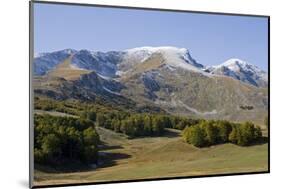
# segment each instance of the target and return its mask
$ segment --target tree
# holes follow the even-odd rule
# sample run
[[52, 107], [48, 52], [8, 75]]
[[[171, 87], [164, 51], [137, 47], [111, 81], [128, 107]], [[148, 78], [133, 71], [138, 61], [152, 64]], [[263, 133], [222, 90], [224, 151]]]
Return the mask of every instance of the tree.
[[77, 159], [79, 155], [79, 154], [83, 148], [82, 140], [83, 140], [82, 136], [81, 131], [78, 130], [73, 127], [67, 127], [65, 130], [66, 138], [66, 142], [64, 142], [63, 153], [66, 158], [73, 159]]
[[254, 137], [255, 141], [257, 141], [261, 139], [262, 137], [262, 132], [260, 127], [258, 125], [255, 130]]
[[169, 116], [163, 116], [163, 125], [164, 123], [163, 127], [168, 128], [172, 128], [172, 122]]
[[99, 142], [99, 136], [95, 130], [91, 127], [88, 128], [83, 131], [84, 146], [85, 145], [93, 145], [97, 146]]
[[250, 122], [246, 122], [242, 124], [238, 124], [234, 126], [233, 125], [232, 131], [229, 136], [229, 140], [233, 143], [242, 146], [246, 146], [251, 144], [256, 141], [260, 140], [262, 136], [262, 133], [260, 127], [254, 127], [256, 126], [252, 123]]
[[98, 158], [98, 154], [97, 153], [98, 151], [97, 146], [100, 140], [99, 141], [99, 136], [95, 130], [91, 127], [89, 127], [89, 128], [83, 131], [83, 138], [84, 142], [83, 153], [82, 159], [83, 158], [85, 162], [89, 163], [96, 162]]
[[213, 125], [215, 124], [214, 123], [209, 121], [210, 122], [203, 122], [201, 125], [202, 129], [204, 129], [206, 133], [206, 140], [209, 144], [210, 145], [217, 144], [219, 140], [219, 131], [217, 127]]
[[97, 148], [99, 141], [99, 136], [93, 126], [93, 122], [84, 119], [67, 117], [59, 117], [47, 115], [35, 115], [34, 119], [35, 133], [36, 133], [34, 143], [35, 148], [34, 153], [35, 162], [47, 164], [53, 166], [62, 166], [65, 162], [72, 161], [84, 163], [96, 161], [98, 157]]
[[54, 134], [48, 134], [43, 138], [42, 145], [42, 153], [47, 156], [48, 156], [48, 158], [53, 160], [55, 157], [59, 157], [62, 152], [61, 147], [61, 142], [59, 138]]
[[229, 136], [232, 130], [232, 127], [230, 122], [226, 121], [218, 121], [217, 124], [217, 126], [219, 130], [219, 138], [220, 142], [224, 143], [229, 141]]
[[135, 135], [134, 125], [132, 120], [131, 118], [127, 118], [129, 119], [122, 120], [121, 125], [121, 131], [125, 134], [131, 137], [134, 137]]
[[145, 115], [144, 120], [144, 134], [147, 135], [151, 135], [152, 133], [152, 121], [150, 116], [149, 115]]
[[253, 142], [253, 141], [255, 137], [255, 128], [253, 123], [249, 122], [246, 122], [241, 125], [240, 124], [239, 131], [239, 135], [237, 137], [237, 144], [243, 146], [248, 145]]
[[164, 122], [163, 117], [159, 116], [155, 116], [154, 118], [153, 116], [152, 123], [152, 131], [153, 135], [159, 135], [163, 133], [164, 129]]
[[135, 130], [135, 135], [138, 136], [144, 136], [144, 123], [143, 116], [139, 115], [137, 115], [133, 117]]
[[97, 146], [93, 145], [89, 145], [91, 146], [85, 146], [83, 152], [83, 156], [82, 156], [84, 161], [88, 163], [90, 163], [97, 162], [98, 158], [98, 151]]
[[206, 145], [206, 139], [205, 141], [206, 135], [204, 129], [203, 129], [198, 125], [194, 125], [196, 126], [187, 127], [184, 129], [183, 134], [184, 139], [186, 142], [191, 144], [197, 147], [202, 147]]
[[104, 115], [99, 113], [98, 113], [96, 117], [96, 120], [99, 127], [104, 127], [106, 119]]
[[187, 125], [187, 121], [184, 119], [182, 119], [182, 120], [178, 122], [178, 123], [175, 127], [176, 129], [183, 130]]
[[103, 127], [109, 129], [113, 129], [112, 122], [112, 120], [107, 116], [105, 116], [105, 119]]
[[83, 117], [86, 119], [88, 119], [94, 122], [96, 121], [96, 112], [92, 111], [86, 111], [85, 113], [84, 111]]
[[112, 127], [115, 132], [121, 132], [121, 121], [119, 119], [115, 118], [113, 120], [112, 118], [111, 125]]

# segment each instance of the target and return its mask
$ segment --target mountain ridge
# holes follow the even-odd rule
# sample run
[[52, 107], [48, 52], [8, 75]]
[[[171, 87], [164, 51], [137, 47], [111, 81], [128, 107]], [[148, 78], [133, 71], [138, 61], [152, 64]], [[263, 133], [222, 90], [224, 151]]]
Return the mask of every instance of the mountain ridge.
[[[110, 53], [96, 52], [91, 52], [86, 50], [78, 51], [73, 51], [67, 50], [41, 56], [38, 58], [45, 60], [51, 59], [51, 65], [48, 65], [49, 70], [45, 71], [45, 74], [34, 76], [34, 83], [35, 95], [41, 95], [60, 100], [69, 99], [75, 99], [85, 101], [94, 101], [101, 98], [105, 103], [125, 107], [139, 111], [152, 112], [158, 111], [176, 115], [184, 115], [192, 117], [211, 119], [225, 119], [235, 121], [257, 120], [261, 122], [267, 114], [268, 108], [268, 94], [267, 85], [257, 80], [250, 84], [251, 78], [259, 79], [258, 75], [254, 78], [251, 74], [244, 76], [252, 71], [259, 73], [259, 69], [245, 62], [234, 60], [224, 63], [216, 67], [208, 68], [198, 63], [192, 58], [187, 49], [170, 47], [158, 48], [144, 47], [146, 48], [126, 50], [122, 52], [114, 51], [110, 51]], [[214, 72], [222, 68], [225, 70], [234, 70], [236, 75], [227, 75], [228, 72]], [[45, 64], [46, 60], [37, 64]], [[248, 110], [242, 107], [252, 107]]]
[[260, 69], [256, 66], [240, 59], [236, 58], [231, 58], [221, 64], [207, 68], [206, 70], [213, 74], [228, 76], [233, 78], [258, 87], [267, 87], [268, 83], [268, 77], [266, 72]]
[[161, 54], [165, 61], [165, 64], [173, 70], [174, 67], [196, 71], [211, 77], [212, 75], [227, 76], [258, 87], [267, 87], [268, 83], [267, 73], [256, 66], [245, 61], [235, 58], [230, 59], [221, 64], [207, 67], [193, 59], [189, 51], [185, 48], [181, 48], [169, 46], [152, 47], [147, 46], [143, 47], [140, 47], [118, 51], [109, 51], [107, 52], [83, 50], [65, 49], [60, 51], [56, 51], [52, 53], [40, 53], [40, 55], [36, 56], [34, 60], [34, 71], [35, 75], [43, 75], [55, 68], [58, 64], [71, 55], [73, 56], [71, 64], [78, 69], [83, 69], [93, 71], [93, 70], [105, 77], [112, 77], [110, 78], [118, 77], [124, 73], [132, 71], [132, 67], [137, 63], [138, 64], [144, 62], [156, 54]]

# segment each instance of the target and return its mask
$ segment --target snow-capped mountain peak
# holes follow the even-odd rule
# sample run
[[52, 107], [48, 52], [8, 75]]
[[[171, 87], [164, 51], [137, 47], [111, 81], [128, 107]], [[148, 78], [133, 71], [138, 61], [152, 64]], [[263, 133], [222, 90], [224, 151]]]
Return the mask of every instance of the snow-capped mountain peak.
[[253, 71], [258, 72], [261, 70], [258, 67], [243, 60], [236, 58], [232, 58], [228, 60], [221, 64], [217, 66], [215, 66], [213, 67], [219, 68], [224, 66], [233, 71], [238, 71], [242, 70], [247, 71]]
[[147, 46], [142, 46], [144, 47], [139, 47], [128, 49], [125, 50], [125, 52], [131, 53], [142, 52], [140, 51], [144, 52], [147, 51], [145, 52], [155, 53], [153, 52], [169, 51], [186, 53], [187, 51], [187, 49], [185, 48], [180, 48], [172, 46], [161, 46], [157, 47]]
[[152, 54], [157, 53], [175, 53], [179, 52], [179, 49], [175, 47], [165, 46], [157, 47], [145, 46], [143, 47], [138, 47], [130, 49], [128, 49], [124, 51], [128, 57], [133, 57], [141, 61], [142, 62], [144, 61], [152, 55]]
[[267, 86], [268, 78], [267, 73], [256, 66], [243, 60], [236, 58], [231, 58], [223, 63], [216, 66], [212, 66], [207, 69], [210, 72], [217, 75], [223, 75], [231, 77], [242, 81], [246, 83], [251, 84], [258, 87], [263, 87]]
[[67, 48], [69, 49], [58, 50], [60, 51], [48, 52], [36, 53], [34, 54], [34, 58], [38, 58], [52, 54], [55, 54], [62, 55], [60, 54], [67, 55], [65, 54], [70, 55], [76, 53], [77, 51], [73, 49]]
[[[147, 47], [139, 47], [125, 50], [126, 54], [127, 57], [137, 59], [139, 62], [143, 62], [153, 55], [153, 54], [158, 53], [162, 55], [166, 62], [166, 63], [176, 67], [180, 67], [186, 69], [191, 69], [195, 71], [201, 71], [201, 70], [204, 66], [196, 62], [191, 56], [189, 52], [186, 48], [180, 48], [171, 46], [167, 46], [153, 47], [145, 46]], [[199, 70], [196, 69], [199, 68]]]
[[157, 54], [161, 55], [164, 60], [166, 64], [171, 66], [199, 72], [206, 73], [202, 69], [204, 66], [196, 62], [191, 56], [189, 52], [186, 48], [181, 48], [170, 46], [166, 46], [154, 47], [146, 46], [144, 47], [140, 47], [119, 51], [99, 52], [101, 51], [91, 51], [84, 49], [79, 51], [71, 49], [66, 49], [49, 53], [41, 53], [35, 56], [35, 73], [38, 75], [43, 75], [60, 63], [66, 58], [72, 55], [71, 62], [72, 66], [77, 68], [89, 70], [93, 70], [106, 76], [113, 76], [117, 73], [127, 71], [135, 65], [143, 62], [148, 59], [153, 55]]
[[75, 69], [81, 69], [90, 70], [107, 77], [117, 77], [125, 73], [132, 73], [131, 71], [136, 69], [136, 65], [141, 70], [139, 65], [144, 63], [143, 68], [156, 68], [153, 66], [164, 64], [171, 72], [175, 72], [177, 70], [186, 70], [196, 72], [198, 72], [207, 76], [218, 75], [227, 76], [258, 87], [266, 87], [268, 83], [268, 74], [256, 66], [238, 58], [232, 58], [216, 66], [206, 67], [196, 61], [190, 54], [189, 50], [185, 48], [181, 48], [170, 46], [164, 46], [156, 47], [146, 46], [144, 47], [140, 47], [128, 49], [121, 51], [112, 51], [106, 52], [83, 50], [66, 49], [49, 53], [41, 53], [35, 56], [34, 63], [34, 70], [36, 75], [44, 75], [50, 70], [54, 69], [58, 64], [62, 62], [71, 55], [71, 66]]
[[230, 69], [231, 70], [236, 71], [240, 71], [241, 68], [246, 68], [247, 64], [245, 61], [235, 58], [232, 58], [217, 66], [214, 67], [220, 68], [218, 67], [222, 67], [224, 66]]

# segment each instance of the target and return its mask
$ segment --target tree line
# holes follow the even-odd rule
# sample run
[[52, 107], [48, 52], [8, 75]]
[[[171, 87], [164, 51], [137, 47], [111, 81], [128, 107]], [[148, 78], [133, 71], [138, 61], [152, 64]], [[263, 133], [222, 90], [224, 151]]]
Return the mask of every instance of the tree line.
[[[97, 123], [97, 125], [102, 127], [126, 134], [132, 137], [137, 136], [146, 136], [161, 135], [163, 128], [172, 128], [181, 130], [188, 126], [193, 125], [200, 122], [200, 119], [193, 119], [180, 116], [177, 116], [159, 113], [142, 113], [134, 112], [130, 110], [126, 111], [117, 107], [108, 107], [104, 105], [80, 102], [76, 101], [59, 101], [51, 99], [39, 97], [35, 97], [35, 109], [38, 109], [48, 111], [56, 111], [78, 116], [83, 119], [87, 119]], [[151, 123], [151, 125], [147, 127], [147, 123]], [[148, 127], [152, 127], [149, 130]], [[160, 124], [164, 126], [159, 126]]]
[[137, 113], [130, 113], [115, 111], [104, 113], [98, 113], [89, 111], [84, 113], [85, 117], [86, 118], [96, 122], [97, 126], [112, 130], [119, 133], [123, 133], [127, 135], [132, 138], [134, 137], [147, 136], [161, 136], [164, 132], [165, 128], [183, 129], [187, 126], [193, 125], [198, 123], [201, 121], [198, 119], [190, 119], [183, 117], [178, 116], [157, 114]]
[[[68, 114], [75, 115], [75, 117], [64, 117], [52, 116], [47, 114], [41, 115], [34, 114], [34, 160], [36, 164], [45, 165], [53, 167], [67, 167], [68, 164], [71, 168], [76, 166], [80, 169], [82, 164], [87, 166], [98, 161], [98, 145], [100, 142], [99, 136], [95, 129], [96, 125], [120, 133], [124, 134], [131, 138], [146, 136], [162, 136], [167, 128], [182, 130], [182, 136], [184, 141], [198, 147], [202, 147], [225, 143], [231, 143], [243, 146], [249, 145], [259, 141], [262, 137], [261, 129], [252, 123], [248, 122], [240, 124], [227, 121], [211, 121], [166, 114], [161, 112], [155, 113], [136, 112], [131, 109], [123, 109], [119, 106], [114, 107], [103, 104], [93, 103], [87, 103], [74, 100], [60, 101], [52, 99], [35, 97], [34, 108], [47, 111], [56, 111]], [[268, 120], [267, 116], [264, 121], [268, 127]]]
[[159, 136], [163, 134], [166, 125], [165, 121], [162, 116], [156, 115], [150, 115], [146, 114], [144, 115], [138, 114], [134, 114], [123, 117], [116, 116], [116, 117], [111, 118], [107, 115], [99, 114], [97, 116], [97, 124], [98, 126], [113, 130], [116, 132], [123, 133], [129, 136], [129, 137], [150, 136]]
[[250, 122], [240, 123], [234, 123], [227, 121], [216, 121], [212, 120], [210, 121], [204, 120], [199, 123], [189, 127], [187, 127], [183, 130], [182, 134], [184, 141], [193, 145], [197, 147], [204, 147], [213, 145], [217, 144], [226, 143], [230, 142], [242, 146], [247, 146], [252, 144], [262, 139], [262, 135], [261, 128], [257, 126]]
[[94, 123], [89, 120], [79, 118], [67, 117], [60, 117], [48, 115], [39, 115], [35, 114], [34, 121], [34, 159], [36, 163], [39, 163], [51, 165], [57, 165], [64, 164], [68, 162], [75, 162], [83, 164], [96, 163], [98, 159], [98, 150], [99, 136], [94, 127]]

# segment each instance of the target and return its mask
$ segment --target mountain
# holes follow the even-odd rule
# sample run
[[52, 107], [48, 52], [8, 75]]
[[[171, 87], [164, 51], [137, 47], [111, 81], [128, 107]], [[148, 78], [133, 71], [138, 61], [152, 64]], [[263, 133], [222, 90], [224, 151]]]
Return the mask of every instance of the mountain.
[[222, 75], [228, 76], [246, 83], [259, 87], [267, 87], [268, 83], [268, 77], [266, 72], [251, 64], [239, 59], [230, 59], [225, 62], [219, 65], [208, 68], [207, 71], [208, 71], [213, 74]]
[[[177, 115], [185, 115], [197, 117], [201, 117], [211, 119], [226, 119], [235, 121], [248, 120], [258, 120], [260, 123], [267, 113], [268, 103], [267, 89], [253, 86], [232, 78], [228, 77], [200, 72], [200, 70], [184, 69], [181, 67], [171, 66], [169, 61], [165, 60], [161, 54], [155, 54], [141, 64], [136, 65], [131, 72], [123, 75], [119, 81], [126, 87], [120, 93], [140, 104], [144, 103], [149, 104], [154, 104], [165, 110], [169, 113]], [[252, 107], [252, 110], [246, 110], [242, 107]]]
[[268, 83], [268, 77], [266, 72], [251, 64], [239, 59], [230, 59], [219, 65], [207, 67], [197, 62], [191, 56], [188, 50], [184, 48], [171, 47], [167, 46], [161, 47], [142, 47], [129, 49], [122, 51], [113, 51], [105, 52], [82, 50], [78, 51], [71, 49], [67, 49], [50, 53], [42, 53], [35, 57], [34, 62], [34, 71], [35, 75], [43, 75], [54, 68], [72, 54], [71, 65], [79, 69], [94, 71], [103, 76], [108, 77], [118, 77], [122, 74], [131, 72], [133, 67], [137, 64], [143, 62], [156, 55], [161, 55], [167, 64], [172, 69], [175, 67], [179, 67], [183, 69], [191, 70], [199, 72], [203, 74], [208, 74], [208, 73], [216, 75], [227, 76], [258, 87], [267, 87]]
[[[95, 101], [102, 98], [102, 102], [116, 106], [120, 106], [142, 112], [164, 112], [177, 115], [185, 115], [210, 119], [225, 119], [237, 121], [248, 120], [262, 122], [268, 110], [268, 101], [266, 73], [254, 66], [238, 59], [232, 59], [220, 65], [207, 68], [193, 59], [188, 50], [184, 48], [168, 47], [140, 47], [122, 51], [96, 52], [85, 50], [76, 51], [74, 50], [66, 50], [43, 54], [35, 58], [34, 64], [38, 68], [34, 70], [35, 74], [33, 82], [36, 95], [42, 95], [57, 99], [76, 99], [84, 101]], [[252, 107], [248, 109], [243, 107]]]
[[127, 109], [138, 112], [165, 112], [156, 106], [147, 104], [143, 104], [137, 105], [134, 101], [119, 93], [119, 92], [126, 87], [121, 83], [109, 77], [106, 77], [97, 73], [96, 71], [77, 68], [72, 65], [73, 54], [72, 54], [52, 69], [47, 72], [43, 75], [33, 75], [33, 85], [35, 96], [46, 96], [58, 100], [74, 99], [79, 100], [85, 102], [91, 102], [100, 103], [122, 108]]
[[74, 54], [72, 60], [72, 64], [78, 68], [83, 69], [90, 70], [94, 70], [98, 73], [102, 74], [102, 75], [111, 77], [115, 76], [117, 68], [117, 64], [122, 60], [124, 52], [112, 51], [104, 53], [105, 52], [94, 52], [86, 50], [81, 50]]
[[54, 67], [63, 61], [72, 54], [77, 52], [75, 51], [77, 50], [69, 49], [64, 49], [66, 50], [57, 51], [50, 53], [42, 53], [36, 56], [35, 55], [33, 66], [33, 68], [35, 75], [42, 75], [46, 74], [49, 70], [54, 69]]
[[75, 67], [79, 69], [94, 70], [98, 73], [105, 76], [113, 77], [121, 73], [129, 70], [136, 63], [142, 62], [154, 54], [162, 54], [169, 63], [173, 66], [181, 67], [185, 69], [190, 69], [197, 70], [192, 67], [201, 68], [205, 67], [198, 63], [192, 58], [187, 49], [183, 48], [169, 47], [141, 47], [139, 48], [135, 48], [122, 51], [97, 52], [85, 50], [75, 51], [77, 50], [67, 49], [50, 53], [43, 53], [35, 57], [34, 62], [34, 71], [35, 75], [44, 75], [49, 71], [55, 68], [59, 63], [63, 61], [71, 55], [73, 55], [71, 60], [71, 64]]
[[170, 65], [185, 68], [189, 68], [186, 66], [191, 65], [198, 68], [203, 68], [204, 66], [196, 62], [191, 56], [188, 50], [184, 48], [180, 48], [167, 46], [163, 46], [161, 47], [141, 47], [137, 48], [129, 49], [125, 51], [125, 58], [129, 59], [132, 58], [136, 60], [138, 62], [143, 62], [149, 58], [154, 54], [161, 54], [164, 58]]

